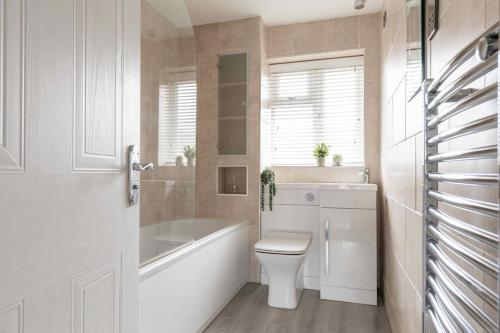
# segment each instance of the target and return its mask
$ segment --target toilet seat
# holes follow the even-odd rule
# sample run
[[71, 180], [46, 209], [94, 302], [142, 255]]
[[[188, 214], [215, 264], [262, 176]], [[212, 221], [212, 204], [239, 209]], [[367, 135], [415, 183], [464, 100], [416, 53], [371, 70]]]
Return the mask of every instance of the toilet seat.
[[311, 234], [307, 233], [285, 232], [279, 232], [273, 231], [268, 233], [259, 241], [254, 245], [255, 251], [261, 253], [288, 255], [301, 255], [306, 252], [311, 242]]

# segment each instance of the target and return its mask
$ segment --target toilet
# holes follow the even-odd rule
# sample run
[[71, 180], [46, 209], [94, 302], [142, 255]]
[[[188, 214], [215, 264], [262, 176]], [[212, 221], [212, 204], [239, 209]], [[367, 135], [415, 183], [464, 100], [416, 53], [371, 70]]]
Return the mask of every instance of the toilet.
[[297, 290], [296, 285], [297, 274], [304, 261], [306, 254], [311, 242], [311, 233], [282, 232], [272, 231], [265, 235], [254, 245], [255, 253], [259, 261], [267, 273], [269, 284], [268, 305], [276, 308], [293, 309], [297, 307], [301, 294], [301, 290]]

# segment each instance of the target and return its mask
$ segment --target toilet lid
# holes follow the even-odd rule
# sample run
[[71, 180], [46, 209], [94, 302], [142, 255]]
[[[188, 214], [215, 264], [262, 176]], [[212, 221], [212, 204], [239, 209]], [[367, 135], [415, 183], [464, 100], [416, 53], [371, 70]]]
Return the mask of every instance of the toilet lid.
[[256, 243], [254, 247], [257, 252], [273, 253], [280, 254], [301, 254], [305, 253], [308, 248], [311, 241], [311, 234], [307, 233], [283, 232], [279, 232], [273, 231], [266, 234], [261, 240]]

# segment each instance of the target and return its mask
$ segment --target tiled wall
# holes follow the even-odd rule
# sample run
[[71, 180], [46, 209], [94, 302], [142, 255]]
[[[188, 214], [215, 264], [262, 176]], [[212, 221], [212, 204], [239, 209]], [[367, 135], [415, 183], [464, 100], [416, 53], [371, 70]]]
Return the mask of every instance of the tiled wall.
[[[393, 332], [421, 332], [422, 326], [422, 195], [423, 136], [422, 131], [423, 109], [418, 99], [407, 102], [408, 96], [406, 92], [406, 52], [407, 34], [405, 0], [384, 0], [384, 9], [387, 13], [387, 25], [382, 31], [382, 88], [381, 99], [382, 115], [381, 128], [382, 134], [381, 173], [383, 193], [383, 288], [384, 300]], [[427, 46], [427, 62], [429, 78], [435, 76], [441, 67], [462, 47], [498, 18], [498, 0], [449, 0], [440, 2], [440, 27], [436, 35]], [[466, 147], [467, 143], [462, 139], [442, 148], [447, 150]], [[490, 134], [472, 139], [475, 145], [492, 139]], [[458, 165], [463, 172], [478, 168], [478, 164]], [[472, 113], [458, 121], [462, 123], [474, 117], [479, 113]], [[495, 112], [494, 103], [486, 107]], [[457, 193], [454, 189], [449, 188], [449, 193]], [[484, 80], [477, 86], [484, 86]]]
[[406, 86], [407, 19], [404, 0], [387, 0], [383, 3], [387, 18], [386, 27], [382, 29], [382, 81], [381, 106], [382, 110], [381, 123], [382, 138], [381, 143], [381, 176], [383, 196], [382, 204], [383, 212], [382, 235], [383, 296], [393, 332], [421, 332], [422, 272], [422, 229], [421, 205], [423, 150], [422, 121], [422, 106], [417, 98], [408, 103], [409, 96]]
[[[250, 247], [256, 242], [259, 236], [259, 212], [260, 130], [261, 81], [263, 42], [263, 26], [260, 17], [241, 20], [203, 25], [194, 27], [197, 53], [198, 85], [197, 144], [196, 187], [195, 195], [196, 215], [203, 217], [236, 218], [246, 218], [250, 224]], [[218, 80], [217, 55], [223, 53], [236, 53], [248, 50], [249, 58], [247, 112], [247, 156], [217, 156], [218, 94], [217, 88]], [[216, 182], [217, 166], [248, 166], [248, 196], [239, 196], [217, 195]], [[250, 261], [250, 281], [258, 281], [258, 263], [252, 249]]]
[[[380, 115], [381, 45], [382, 14], [375, 14], [356, 16], [303, 23], [268, 27], [266, 33], [267, 58], [269, 62], [281, 61], [292, 56], [295, 60], [358, 54], [363, 52], [365, 64], [364, 98], [365, 116], [364, 120], [365, 140], [365, 164], [370, 170], [370, 183], [380, 184]], [[275, 167], [277, 182], [351, 182], [362, 181], [363, 177], [359, 175], [361, 168], [351, 167], [320, 168], [314, 167]], [[378, 201], [380, 211], [380, 200]]]
[[141, 226], [154, 224], [178, 218], [194, 216], [194, 167], [158, 166], [158, 114], [160, 74], [165, 71], [174, 71], [177, 67], [195, 67], [194, 37], [187, 37], [145, 0], [141, 4], [142, 31], [141, 38], [141, 157], [142, 163], [151, 162], [155, 164], [154, 172], [141, 172], [141, 185], [140, 218]]
[[[379, 126], [380, 38], [381, 16], [376, 14], [265, 28], [261, 19], [256, 18], [204, 25], [194, 27], [198, 60], [198, 115], [196, 187], [196, 212], [197, 216], [247, 218], [251, 225], [251, 246], [259, 239], [259, 216], [258, 185], [262, 158], [265, 158], [265, 149], [261, 150], [260, 139], [264, 143], [266, 139], [265, 133], [261, 136], [261, 125], [263, 132], [268, 124], [267, 118], [268, 112], [267, 82], [268, 68], [265, 59], [295, 56], [310, 56], [316, 54], [357, 50], [365, 54], [365, 144], [366, 162], [371, 171], [371, 182], [378, 183], [380, 172], [379, 161], [380, 143]], [[217, 53], [233, 53], [239, 51], [250, 51], [249, 65], [248, 128], [248, 156], [217, 156]], [[218, 166], [237, 166], [246, 165], [248, 169], [248, 196], [216, 196], [216, 180], [215, 175]], [[258, 281], [258, 262], [252, 252], [250, 281]], [[359, 171], [355, 171], [356, 178]]]
[[[380, 42], [381, 18], [380, 13], [303, 23], [268, 27], [266, 31], [267, 58], [272, 61], [282, 58], [291, 57], [321, 57], [321, 54], [330, 55], [345, 52], [346, 55], [353, 51], [360, 51], [364, 53], [365, 61], [365, 117], [364, 121], [365, 131], [365, 161], [370, 170], [372, 183], [379, 183], [380, 167], [379, 159], [380, 147], [380, 114], [379, 109], [380, 87]], [[282, 179], [290, 179], [290, 172]], [[281, 169], [277, 172], [284, 172], [288, 170]], [[312, 173], [317, 172], [314, 167]], [[355, 171], [354, 176], [359, 172]]]

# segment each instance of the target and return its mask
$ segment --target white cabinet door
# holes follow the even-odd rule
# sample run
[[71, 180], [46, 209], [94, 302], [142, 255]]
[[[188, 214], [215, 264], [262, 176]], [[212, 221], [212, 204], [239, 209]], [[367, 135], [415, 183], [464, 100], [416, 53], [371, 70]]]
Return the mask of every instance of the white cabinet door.
[[377, 261], [376, 240], [376, 211], [363, 209], [347, 209], [321, 208], [321, 242], [320, 246], [321, 260], [321, 290], [323, 298], [372, 304], [368, 299], [373, 299], [374, 293], [376, 298], [376, 265]]
[[138, 299], [138, 240], [139, 206], [129, 207], [127, 197], [127, 147], [132, 144], [139, 144], [140, 0], [0, 0], [0, 332], [51, 333], [137, 333]]

